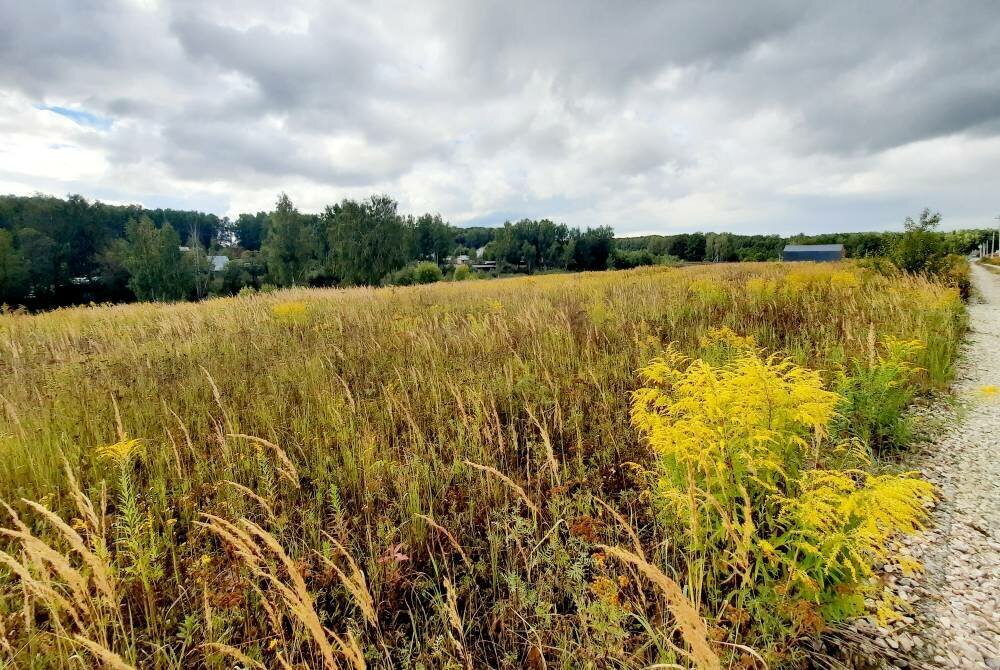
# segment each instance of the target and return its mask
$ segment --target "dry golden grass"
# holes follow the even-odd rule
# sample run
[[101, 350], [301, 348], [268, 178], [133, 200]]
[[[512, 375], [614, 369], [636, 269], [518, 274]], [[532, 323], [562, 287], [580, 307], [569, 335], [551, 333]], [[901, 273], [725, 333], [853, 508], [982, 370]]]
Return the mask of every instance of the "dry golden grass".
[[640, 383], [634, 374], [673, 341], [681, 352], [697, 353], [708, 330], [725, 326], [832, 378], [841, 365], [870, 358], [869, 336], [921, 338], [922, 387], [946, 383], [962, 327], [962, 306], [955, 292], [916, 278], [884, 277], [850, 266], [744, 264], [521, 278], [388, 289], [296, 290], [193, 304], [109, 306], [0, 317], [0, 497], [10, 505], [0, 547], [0, 665], [79, 669], [82, 651], [105, 663], [146, 668], [221, 668], [234, 661], [253, 667], [445, 668], [450, 667], [638, 668], [695, 662], [677, 651], [685, 643], [699, 663], [728, 654], [732, 646], [697, 647], [699, 626], [687, 610], [660, 607], [661, 594], [633, 577], [640, 564], [605, 562], [597, 545], [624, 546], [662, 574], [684, 574], [684, 557], [650, 503], [651, 450], [629, 424], [629, 395]]
[[719, 658], [710, 646], [707, 628], [696, 607], [685, 595], [679, 585], [659, 569], [650, 564], [641, 557], [619, 547], [598, 545], [600, 549], [609, 555], [636, 567], [662, 591], [684, 641], [689, 646], [691, 657], [699, 668], [705, 670], [718, 670], [721, 666]]

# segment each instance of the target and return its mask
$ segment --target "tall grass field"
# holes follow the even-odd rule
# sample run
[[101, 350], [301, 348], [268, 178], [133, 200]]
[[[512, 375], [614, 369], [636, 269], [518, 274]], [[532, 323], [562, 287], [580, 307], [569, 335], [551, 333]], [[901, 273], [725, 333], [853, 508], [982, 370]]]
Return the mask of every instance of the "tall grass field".
[[[738, 264], [457, 282], [405, 288], [283, 291], [193, 304], [104, 306], [0, 318], [0, 668], [498, 668], [797, 667], [810, 662], [802, 641], [864, 611], [864, 600], [880, 597], [870, 566], [886, 561], [894, 537], [920, 528], [932, 492], [927, 484], [895, 468], [892, 455], [909, 433], [902, 412], [915, 395], [947, 385], [965, 319], [958, 291], [910, 276], [885, 276], [853, 264]], [[895, 617], [893, 602], [879, 602], [879, 617]]]

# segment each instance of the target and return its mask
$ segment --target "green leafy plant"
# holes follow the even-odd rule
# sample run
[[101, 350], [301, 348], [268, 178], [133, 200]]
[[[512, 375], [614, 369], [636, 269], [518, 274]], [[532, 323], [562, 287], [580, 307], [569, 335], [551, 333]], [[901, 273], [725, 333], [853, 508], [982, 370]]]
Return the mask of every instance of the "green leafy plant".
[[[748, 345], [719, 366], [683, 355], [672, 348], [639, 372], [645, 386], [633, 394], [632, 422], [656, 453], [659, 476], [655, 489], [655, 504], [666, 525], [680, 528], [691, 587], [703, 594], [703, 604], [721, 620], [729, 619], [739, 639], [776, 650], [791, 638], [820, 631], [827, 623], [860, 614], [864, 596], [873, 590], [873, 566], [889, 557], [888, 541], [894, 534], [915, 532], [926, 518], [924, 505], [933, 495], [930, 483], [907, 475], [873, 474], [864, 452], [851, 443], [838, 444], [830, 440], [829, 428], [842, 397], [824, 388], [821, 374], [774, 355], [765, 357]], [[725, 347], [739, 347], [741, 340], [722, 332]]]
[[836, 382], [836, 389], [841, 398], [835, 423], [839, 432], [849, 434], [864, 441], [877, 451], [905, 445], [910, 437], [910, 427], [903, 413], [916, 393], [915, 378], [922, 370], [914, 363], [926, 347], [918, 340], [906, 340], [887, 338], [879, 347], [873, 345], [869, 361], [852, 359], [845, 370], [841, 371]]

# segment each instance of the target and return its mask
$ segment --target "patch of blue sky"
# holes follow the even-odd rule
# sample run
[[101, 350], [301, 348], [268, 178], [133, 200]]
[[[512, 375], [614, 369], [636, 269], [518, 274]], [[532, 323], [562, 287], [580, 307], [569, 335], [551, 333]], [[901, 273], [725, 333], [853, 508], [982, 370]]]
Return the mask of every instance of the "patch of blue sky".
[[59, 106], [37, 105], [37, 109], [54, 113], [69, 119], [78, 125], [104, 131], [109, 130], [113, 123], [113, 119], [97, 115], [82, 109], [77, 109]]

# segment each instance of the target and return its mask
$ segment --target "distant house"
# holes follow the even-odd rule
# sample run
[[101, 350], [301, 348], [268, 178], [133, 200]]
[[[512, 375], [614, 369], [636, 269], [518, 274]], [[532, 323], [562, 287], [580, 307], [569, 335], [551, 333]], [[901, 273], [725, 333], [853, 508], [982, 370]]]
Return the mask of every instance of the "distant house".
[[221, 272], [224, 270], [230, 259], [228, 257], [220, 255], [214, 255], [210, 256], [207, 256], [212, 266], [212, 272]]
[[803, 245], [792, 245], [790, 244], [785, 246], [782, 255], [782, 261], [834, 261], [843, 259], [845, 256], [845, 249], [843, 244], [825, 244]]
[[[222, 272], [230, 261], [228, 257], [221, 255], [208, 255], [206, 258], [211, 266], [210, 271], [214, 273]], [[179, 250], [183, 253], [189, 252], [192, 250], [187, 246], [179, 246]]]

